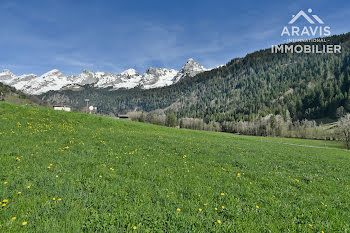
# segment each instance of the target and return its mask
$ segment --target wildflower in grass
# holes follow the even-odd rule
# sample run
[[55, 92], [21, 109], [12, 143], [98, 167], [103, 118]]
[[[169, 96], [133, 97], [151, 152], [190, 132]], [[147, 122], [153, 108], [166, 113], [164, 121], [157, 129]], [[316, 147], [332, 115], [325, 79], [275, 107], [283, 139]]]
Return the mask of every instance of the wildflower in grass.
[[180, 212], [182, 210], [179, 208], [177, 208], [177, 211]]
[[217, 220], [217, 223], [220, 224], [222, 223], [221, 220]]
[[326, 206], [328, 205], [323, 202], [321, 202], [322, 205], [326, 207], [328, 207]]
[[225, 206], [220, 207], [223, 209], [225, 209]]
[[111, 167], [110, 170], [112, 171], [116, 170], [115, 169]]
[[102, 178], [102, 175], [99, 175], [99, 178]]
[[71, 147], [67, 146], [65, 147], [63, 148], [67, 150]]
[[224, 193], [219, 194], [222, 196], [223, 196], [226, 194]]
[[1, 202], [6, 203], [8, 203], [8, 201], [9, 200], [5, 199]]
[[10, 219], [15, 220], [16, 220], [16, 217], [13, 217]]
[[54, 197], [51, 199], [55, 201], [57, 199]]
[[217, 211], [219, 209], [215, 207], [214, 210]]
[[256, 209], [259, 209], [260, 208], [257, 204], [256, 207]]
[[135, 226], [133, 226], [133, 230], [136, 230], [138, 228]]
[[60, 176], [56, 175], [56, 179], [57, 178]]
[[299, 179], [295, 179], [295, 180], [297, 183], [301, 181]]
[[251, 186], [252, 182], [252, 181], [250, 181], [249, 183]]
[[241, 175], [240, 173], [237, 173], [237, 176], [238, 178], [242, 176]]
[[312, 224], [308, 224], [310, 228], [311, 227], [314, 226]]
[[25, 187], [28, 189], [30, 189], [32, 187], [29, 185]]
[[6, 181], [2, 184], [8, 184], [8, 182]]
[[5, 207], [7, 205], [4, 203], [3, 202], [2, 207]]
[[17, 192], [18, 196], [19, 195], [23, 192]]
[[23, 222], [22, 223], [23, 226], [27, 225], [27, 222], [25, 221]]
[[16, 161], [20, 162], [20, 158], [16, 157]]
[[62, 198], [59, 198], [56, 200], [61, 201], [62, 201]]
[[202, 212], [202, 210], [203, 209], [199, 208], [199, 212]]

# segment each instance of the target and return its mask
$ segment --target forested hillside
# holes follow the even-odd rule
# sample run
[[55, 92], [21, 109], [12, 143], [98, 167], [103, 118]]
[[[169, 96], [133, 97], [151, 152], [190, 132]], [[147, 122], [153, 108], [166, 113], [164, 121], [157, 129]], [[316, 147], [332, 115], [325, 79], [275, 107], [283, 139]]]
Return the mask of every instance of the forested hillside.
[[42, 105], [48, 106], [46, 105], [48, 104], [33, 96], [29, 96], [19, 91], [14, 88], [4, 84], [0, 83], [0, 101], [5, 101], [12, 102], [20, 104]]
[[148, 90], [135, 89], [113, 91], [109, 89], [97, 89], [86, 85], [82, 91], [52, 91], [39, 97], [45, 100], [55, 103], [66, 104], [81, 108], [85, 105], [84, 99], [89, 98], [91, 103], [97, 106], [102, 114], [116, 114], [142, 110], [147, 112], [163, 108], [166, 112], [173, 112], [179, 117], [203, 118], [205, 122], [214, 121], [220, 122], [238, 120], [254, 120], [272, 113], [283, 116], [290, 115], [293, 120], [308, 119], [316, 119], [326, 117], [335, 118], [337, 109], [343, 107], [345, 111], [350, 112], [350, 33], [346, 34], [327, 38], [328, 43], [342, 45], [342, 54], [273, 54], [270, 49], [258, 51], [243, 58], [234, 59], [222, 67], [199, 74], [192, 78], [188, 77], [174, 85], [166, 87]]

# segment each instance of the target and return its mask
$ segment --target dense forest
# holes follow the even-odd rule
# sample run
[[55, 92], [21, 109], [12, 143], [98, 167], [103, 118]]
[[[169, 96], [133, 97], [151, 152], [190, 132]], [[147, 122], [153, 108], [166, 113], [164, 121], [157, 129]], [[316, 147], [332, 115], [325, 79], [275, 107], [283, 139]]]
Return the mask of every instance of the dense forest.
[[88, 86], [84, 86], [83, 90], [77, 91], [68, 90], [62, 91], [52, 91], [39, 96], [42, 99], [55, 104], [67, 104], [81, 110], [85, 105], [84, 99], [89, 98], [91, 104], [97, 106], [101, 114], [122, 114], [133, 111], [141, 111], [150, 112], [156, 110], [160, 110], [166, 113], [174, 113], [177, 118], [196, 118], [203, 119], [206, 124], [213, 121], [221, 123], [229, 121], [253, 121], [264, 117], [270, 114], [283, 116], [285, 119], [290, 117], [293, 121], [305, 119], [336, 118], [337, 109], [350, 113], [350, 33], [326, 38], [328, 44], [342, 44], [342, 54], [271, 53], [271, 49], [262, 50], [249, 54], [243, 58], [233, 59], [224, 66], [197, 75], [193, 77], [187, 77], [175, 84], [167, 87], [145, 90], [138, 88], [127, 90], [98, 89]]

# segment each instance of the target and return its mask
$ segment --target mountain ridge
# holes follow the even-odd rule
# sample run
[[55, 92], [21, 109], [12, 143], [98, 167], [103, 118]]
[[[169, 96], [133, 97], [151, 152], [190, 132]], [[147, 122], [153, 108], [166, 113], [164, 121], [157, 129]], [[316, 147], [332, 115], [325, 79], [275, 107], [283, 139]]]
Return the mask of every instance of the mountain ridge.
[[0, 82], [13, 87], [27, 94], [34, 95], [38, 95], [46, 93], [50, 91], [55, 91], [80, 88], [85, 85], [91, 85], [97, 88], [112, 88], [113, 90], [122, 89], [131, 89], [137, 87], [144, 89], [149, 89], [172, 85], [187, 76], [192, 77], [197, 74], [209, 70], [192, 59], [191, 57], [182, 68], [178, 71], [174, 69], [149, 67], [144, 74], [140, 74], [134, 69], [129, 69], [117, 74], [111, 72], [107, 72], [83, 70], [82, 74], [65, 76], [62, 72], [57, 69], [51, 70], [40, 76], [33, 74], [26, 74], [18, 76], [14, 75], [11, 71], [6, 69], [0, 72]]
[[157, 110], [174, 113], [179, 117], [201, 118], [206, 122], [215, 121], [219, 122], [244, 120], [249, 121], [256, 120], [269, 114], [282, 115], [286, 119], [290, 117], [294, 120], [311, 119], [319, 119], [325, 117], [335, 118], [338, 108], [343, 108], [346, 112], [350, 112], [350, 33], [326, 37], [327, 43], [342, 44], [342, 54], [307, 54], [285, 53], [271, 53], [271, 49], [260, 50], [249, 54], [242, 58], [234, 58], [225, 65], [206, 72], [202, 72], [190, 78], [185, 78], [170, 86], [148, 90], [136, 88], [129, 90], [120, 90], [113, 91], [102, 89], [96, 89], [86, 86], [81, 92], [63, 91], [52, 91], [38, 97], [49, 102], [60, 104], [67, 104], [80, 108], [84, 107], [84, 99], [87, 98], [98, 107], [101, 114], [117, 114], [135, 111], [142, 111], [149, 112]]

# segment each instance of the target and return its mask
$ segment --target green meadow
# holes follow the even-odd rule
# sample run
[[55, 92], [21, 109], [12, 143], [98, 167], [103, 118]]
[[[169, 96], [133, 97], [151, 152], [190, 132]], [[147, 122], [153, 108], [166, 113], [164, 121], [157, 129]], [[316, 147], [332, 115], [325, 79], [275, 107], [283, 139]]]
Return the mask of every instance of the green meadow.
[[350, 152], [343, 149], [340, 143], [309, 140], [254, 137], [170, 128], [85, 114], [60, 112], [38, 107], [24, 106], [1, 102], [0, 110], [0, 232], [345, 232], [350, 231]]

